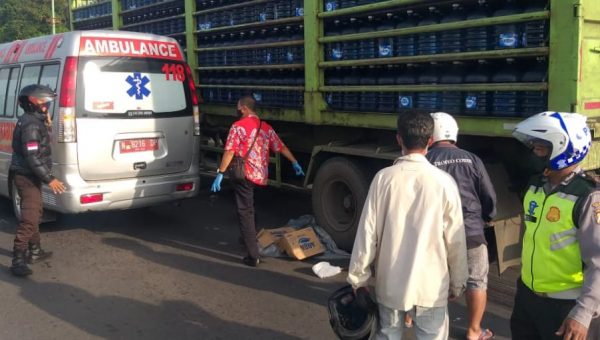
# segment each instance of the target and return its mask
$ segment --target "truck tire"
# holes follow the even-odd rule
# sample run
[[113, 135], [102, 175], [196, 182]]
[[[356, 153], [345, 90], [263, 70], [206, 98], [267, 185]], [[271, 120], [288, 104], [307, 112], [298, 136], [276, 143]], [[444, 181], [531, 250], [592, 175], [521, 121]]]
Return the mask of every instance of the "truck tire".
[[351, 251], [363, 206], [368, 192], [368, 180], [362, 169], [352, 161], [344, 157], [336, 157], [326, 161], [319, 169], [313, 184], [312, 197], [313, 209], [317, 223], [329, 233], [340, 249]]

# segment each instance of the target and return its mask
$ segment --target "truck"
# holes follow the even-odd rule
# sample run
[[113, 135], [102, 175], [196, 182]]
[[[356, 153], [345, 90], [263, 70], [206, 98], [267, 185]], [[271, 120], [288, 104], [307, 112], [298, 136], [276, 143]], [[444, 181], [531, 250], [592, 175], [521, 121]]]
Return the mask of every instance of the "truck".
[[154, 33], [174, 37], [181, 44], [192, 67], [201, 99], [202, 129], [201, 147], [204, 173], [213, 175], [229, 126], [236, 118], [236, 101], [242, 95], [251, 93], [260, 105], [259, 116], [271, 123], [287, 145], [307, 167], [306, 177], [299, 181], [277, 155], [271, 158], [270, 185], [311, 191], [314, 214], [319, 225], [326, 229], [342, 249], [350, 250], [371, 179], [378, 170], [391, 164], [401, 154], [395, 140], [397, 115], [416, 110], [428, 112], [444, 111], [454, 115], [459, 125], [458, 145], [480, 156], [488, 169], [498, 196], [498, 213], [492, 227], [500, 271], [518, 262], [520, 255], [520, 195], [528, 178], [533, 172], [529, 151], [510, 135], [515, 125], [528, 116], [545, 111], [579, 112], [587, 116], [594, 142], [583, 166], [594, 177], [600, 165], [600, 150], [596, 131], [600, 126], [600, 87], [596, 78], [600, 71], [600, 7], [592, 0], [405, 0], [370, 1], [366, 0], [134, 0], [84, 1], [72, 0], [73, 29], [92, 29], [103, 28]]

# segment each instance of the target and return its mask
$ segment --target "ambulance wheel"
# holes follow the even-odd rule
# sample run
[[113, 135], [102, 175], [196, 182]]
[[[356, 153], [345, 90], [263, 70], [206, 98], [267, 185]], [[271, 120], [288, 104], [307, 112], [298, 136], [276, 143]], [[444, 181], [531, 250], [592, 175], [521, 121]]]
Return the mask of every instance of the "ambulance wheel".
[[12, 206], [15, 217], [17, 221], [20, 221], [21, 217], [21, 198], [18, 192], [14, 177], [10, 177], [10, 193]]
[[[21, 217], [21, 197], [19, 194], [13, 176], [10, 179], [10, 192], [11, 202], [14, 214], [17, 221], [20, 221]], [[60, 219], [61, 215], [59, 213], [45, 209], [44, 209], [42, 215], [40, 219], [40, 224], [48, 223], [52, 222], [56, 222]]]
[[328, 232], [334, 240], [339, 248], [348, 251], [352, 250], [361, 213], [368, 191], [369, 183], [363, 170], [354, 162], [344, 157], [336, 157], [326, 161], [319, 169], [313, 184], [312, 197], [313, 210], [318, 224]]

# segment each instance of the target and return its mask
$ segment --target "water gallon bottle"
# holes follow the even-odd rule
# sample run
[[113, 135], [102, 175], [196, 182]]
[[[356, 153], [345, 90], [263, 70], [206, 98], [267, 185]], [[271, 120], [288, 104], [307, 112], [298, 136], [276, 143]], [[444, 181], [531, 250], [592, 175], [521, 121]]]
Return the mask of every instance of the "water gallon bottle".
[[[281, 59], [280, 57], [282, 63], [287, 63], [289, 64], [299, 60], [299, 54], [296, 48], [298, 46], [286, 46], [278, 49], [281, 51]], [[299, 39], [298, 34], [297, 36], [291, 26], [286, 26], [281, 33], [279, 41], [295, 40]]]
[[[305, 59], [305, 55], [304, 44], [293, 47], [296, 52], [297, 56], [295, 62], [299, 62], [304, 63]], [[294, 32], [295, 32], [293, 36], [292, 35], [292, 39], [297, 40], [302, 40], [304, 37], [304, 27], [303, 25], [299, 25]], [[302, 80], [304, 80], [304, 76], [302, 76]]]
[[295, 0], [294, 3], [294, 12], [293, 16], [303, 16], [304, 14], [304, 10], [303, 3], [304, 5], [304, 0]]
[[270, 2], [268, 2], [263, 4], [259, 7], [259, 11], [257, 21], [262, 22], [268, 21], [269, 20], [273, 20], [274, 13], [273, 12], [273, 4]]
[[[465, 93], [464, 108], [463, 112], [467, 115], [474, 116], [486, 116], [490, 110], [491, 102], [491, 94], [486, 91], [468, 91]], [[469, 84], [478, 84], [489, 83], [491, 79], [491, 65], [485, 60], [478, 60], [477, 65], [474, 69], [471, 67], [467, 67], [468, 72], [465, 74], [464, 83]]]
[[[516, 48], [521, 47], [521, 24], [511, 23], [512, 24], [497, 25], [493, 28], [494, 32], [495, 44], [496, 49]], [[516, 4], [514, 0], [506, 0], [505, 6], [495, 11], [493, 15], [495, 17], [512, 15], [521, 13], [523, 11]]]
[[[300, 91], [293, 91], [294, 107], [303, 107], [304, 105], [304, 93], [301, 89]], [[293, 85], [298, 86], [304, 86], [305, 84], [304, 72], [302, 71], [297, 71], [294, 76], [293, 78], [294, 82]]]
[[[497, 116], [512, 117], [520, 116], [519, 92], [515, 91], [494, 91], [492, 102], [492, 114]], [[507, 58], [504, 67], [494, 74], [492, 78], [492, 83], [515, 83], [520, 81], [521, 77], [513, 58]]]
[[[370, 91], [369, 92], [365, 91], [360, 93], [360, 110], [368, 112], [376, 112], [378, 104], [379, 99], [378, 93]], [[368, 68], [360, 70], [360, 74], [361, 76], [359, 82], [360, 86], [373, 86], [377, 84], [377, 78], [376, 69], [372, 66], [368, 67]]]
[[[326, 49], [326, 54], [325, 59], [331, 61], [336, 61], [343, 60], [343, 46], [342, 42], [335, 42], [327, 44]], [[325, 34], [327, 36], [337, 36], [341, 35], [342, 26], [340, 20], [335, 20], [333, 25], [331, 26], [328, 25]]]
[[[430, 32], [426, 33], [422, 33], [418, 34], [417, 51], [419, 55], [425, 55], [438, 54], [440, 51], [439, 36], [439, 32]], [[427, 13], [418, 21], [418, 26], [426, 26], [433, 25], [439, 23], [439, 16], [436, 6], [430, 6]]]
[[[521, 96], [521, 102], [522, 116], [527, 117], [547, 110], [548, 106], [548, 95], [547, 91], [524, 91]], [[527, 70], [523, 73], [522, 82], [532, 83], [547, 82], [548, 78], [548, 63], [546, 57], [538, 57], [532, 67], [528, 67]]]
[[[354, 60], [358, 59], [359, 44], [358, 40], [353, 40], [349, 41], [342, 42], [343, 54], [343, 60]], [[354, 34], [358, 32], [358, 27], [359, 21], [355, 18], [351, 18], [345, 27], [342, 29], [341, 34], [343, 35]]]
[[[540, 47], [548, 45], [549, 25], [548, 20], [539, 20], [535, 21], [531, 21], [523, 23], [523, 30], [522, 43], [523, 47]], [[547, 10], [548, 4], [545, 0], [539, 1], [531, 0], [529, 4], [525, 8], [524, 12], [535, 12]]]
[[[484, 51], [490, 49], [492, 44], [490, 41], [490, 26], [482, 26], [478, 27], [468, 28], [464, 30], [465, 51], [471, 52], [472, 51]], [[479, 0], [476, 8], [467, 15], [466, 19], [470, 20], [486, 18], [490, 16], [490, 12], [486, 0]]]
[[[417, 96], [417, 108], [430, 112], [438, 111], [441, 107], [441, 92], [419, 92]], [[438, 74], [439, 70], [438, 63], [432, 62], [425, 66], [423, 72], [422, 70], [417, 78], [417, 82], [424, 85], [431, 84], [438, 84], [440, 79]]]
[[[376, 39], [371, 38], [369, 39], [364, 39], [359, 41], [358, 52], [358, 59], [368, 59], [375, 58], [377, 54], [376, 53], [377, 46], [376, 45]], [[368, 16], [367, 20], [362, 22], [359, 29], [358, 28], [358, 33], [363, 33], [372, 32], [377, 29], [376, 25], [373, 20], [373, 16]]]
[[[380, 58], [394, 57], [394, 43], [395, 37], [382, 37], [378, 39], [378, 52], [377, 56]], [[377, 31], [393, 30], [395, 27], [394, 21], [395, 23], [394, 17], [392, 13], [387, 13], [384, 19], [378, 27], [377, 26]]]
[[[442, 94], [442, 110], [453, 115], [458, 115], [462, 113], [463, 101], [463, 94], [459, 91], [444, 91]], [[453, 62], [451, 67], [442, 67], [444, 71], [441, 75], [439, 81], [440, 84], [463, 84], [465, 69], [463, 63], [458, 61]]]
[[[343, 109], [350, 111], [358, 111], [360, 108], [360, 102], [359, 93], [355, 92], [344, 92], [343, 95]], [[342, 86], [354, 86], [359, 85], [360, 81], [360, 76], [356, 67], [354, 67], [350, 70], [346, 70], [346, 76], [343, 77], [342, 82]]]
[[[400, 69], [400, 72], [397, 76], [395, 82], [398, 85], [415, 85], [417, 82], [417, 72], [423, 68], [417, 66], [413, 64], [407, 64], [405, 67]], [[412, 92], [405, 92], [398, 93], [398, 107], [399, 111], [412, 109], [416, 107], [416, 93]]]
[[[441, 53], [456, 53], [464, 51], [463, 42], [463, 30], [446, 30], [441, 32], [440, 31], [441, 49]], [[460, 4], [456, 3], [452, 5], [452, 11], [448, 14], [442, 17], [440, 23], [448, 23], [461, 21], [465, 20], [465, 14]]]
[[289, 17], [291, 16], [291, 4], [290, 0], [279, 0], [275, 2], [274, 7], [274, 16], [278, 19]]
[[340, 8], [340, 1], [338, 0], [326, 0], [324, 4], [324, 10], [327, 11], [325, 12], [334, 11]]
[[[397, 111], [397, 94], [393, 92], [379, 92], [379, 100], [378, 111], [385, 113], [393, 113]], [[387, 65], [387, 66], [381, 69], [378, 75], [377, 82], [377, 86], [393, 86], [395, 83], [395, 73], [397, 73], [397, 68], [391, 65]]]
[[356, 0], [340, 0], [340, 8], [345, 8], [354, 7], [358, 5], [358, 1]]
[[[404, 35], [396, 37], [395, 42], [395, 56], [412, 56], [416, 55], [417, 37], [413, 34], [408, 35]], [[416, 13], [412, 10], [407, 10], [406, 15], [401, 18], [399, 23], [394, 28], [399, 29], [415, 27], [418, 21], [418, 17]]]
[[[325, 77], [325, 84], [329, 86], [342, 86], [343, 82], [343, 69], [339, 68], [334, 69], [326, 72]], [[339, 92], [332, 92], [330, 93], [325, 93], [325, 100], [328, 105], [330, 109], [337, 110], [343, 110], [343, 93]]]

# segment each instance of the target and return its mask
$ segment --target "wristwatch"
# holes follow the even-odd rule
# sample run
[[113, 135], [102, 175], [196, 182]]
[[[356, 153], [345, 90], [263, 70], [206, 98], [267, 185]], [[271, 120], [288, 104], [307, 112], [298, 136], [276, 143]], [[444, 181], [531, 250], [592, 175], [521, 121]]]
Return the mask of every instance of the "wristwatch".
[[221, 172], [219, 167], [217, 167], [216, 172], [217, 174], [221, 173], [223, 172]]

